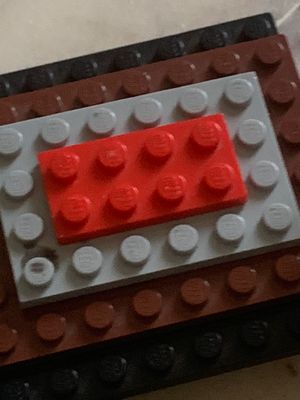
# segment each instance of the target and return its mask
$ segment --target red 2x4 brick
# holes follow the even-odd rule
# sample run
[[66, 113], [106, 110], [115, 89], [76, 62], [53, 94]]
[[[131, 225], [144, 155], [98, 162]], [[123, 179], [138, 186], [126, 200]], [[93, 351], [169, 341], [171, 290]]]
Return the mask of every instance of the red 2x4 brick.
[[121, 135], [40, 153], [39, 162], [59, 243], [68, 243], [188, 216], [217, 210], [243, 203], [247, 200], [247, 191], [242, 179], [235, 153], [223, 116], [218, 114]]

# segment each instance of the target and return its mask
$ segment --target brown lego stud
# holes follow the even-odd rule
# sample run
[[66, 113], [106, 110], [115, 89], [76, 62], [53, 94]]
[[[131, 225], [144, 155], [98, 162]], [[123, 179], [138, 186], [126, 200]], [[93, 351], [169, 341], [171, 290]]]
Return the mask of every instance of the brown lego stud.
[[208, 301], [210, 293], [210, 286], [209, 282], [204, 280], [200, 278], [192, 278], [183, 282], [182, 287], [181, 285], [180, 291], [181, 297], [185, 304], [192, 306], [202, 306]]
[[78, 80], [77, 89], [77, 99], [79, 103], [80, 104], [84, 107], [87, 106], [91, 106], [105, 102], [106, 90], [105, 86], [98, 83], [79, 81]]
[[176, 86], [182, 86], [194, 83], [195, 77], [196, 68], [194, 64], [191, 63], [186, 61], [182, 61], [181, 63], [179, 60], [177, 64], [173, 64], [168, 71], [167, 76], [171, 83]]
[[271, 100], [272, 101], [278, 105], [284, 106], [289, 104], [295, 100], [297, 86], [295, 82], [288, 80], [281, 79], [273, 84], [270, 88], [268, 94]]
[[122, 87], [124, 92], [129, 96], [136, 96], [144, 94], [150, 92], [150, 87], [151, 77], [145, 72], [138, 71], [134, 72], [128, 71], [129, 72], [124, 72], [124, 75]]
[[297, 255], [286, 255], [281, 257], [277, 260], [277, 261], [275, 265], [275, 270], [278, 277], [282, 280], [286, 282], [295, 282], [299, 281], [300, 277], [300, 257]]
[[226, 51], [226, 50], [227, 49], [223, 50], [222, 54], [216, 55], [213, 60], [212, 63], [212, 68], [218, 75], [223, 76], [227, 76], [232, 75], [238, 72], [240, 59], [240, 56], [236, 53], [230, 50]]
[[36, 116], [41, 117], [57, 113], [64, 111], [64, 108], [62, 100], [60, 96], [53, 93], [52, 95], [48, 94], [49, 95], [37, 96], [36, 95], [32, 106], [32, 111]]
[[263, 64], [267, 66], [273, 66], [280, 63], [284, 57], [285, 47], [283, 44], [278, 41], [274, 40], [276, 41], [270, 41], [268, 46], [266, 47], [265, 43], [263, 42], [259, 42], [256, 48], [256, 55], [259, 61]]
[[113, 305], [105, 302], [93, 302], [86, 307], [84, 316], [86, 324], [91, 328], [101, 330], [109, 328], [112, 324], [114, 319], [114, 309]]
[[5, 354], [13, 350], [17, 344], [18, 340], [18, 334], [16, 330], [9, 327], [9, 326], [5, 324], [1, 324], [0, 327], [0, 354]]
[[228, 276], [228, 285], [230, 289], [236, 293], [241, 295], [245, 295], [251, 293], [255, 289], [257, 282], [257, 274], [256, 270], [250, 267], [246, 266], [239, 266], [232, 269]]
[[38, 320], [36, 324], [36, 330], [38, 335], [42, 340], [51, 342], [52, 341], [56, 341], [60, 339], [64, 336], [66, 328], [66, 319], [62, 316], [58, 314], [52, 313], [48, 313], [50, 314], [45, 314], [41, 316]]
[[161, 294], [157, 291], [147, 289], [139, 291], [134, 297], [133, 300], [133, 305], [135, 313], [140, 317], [147, 318], [152, 318], [156, 316], [160, 313], [162, 306], [162, 298]]

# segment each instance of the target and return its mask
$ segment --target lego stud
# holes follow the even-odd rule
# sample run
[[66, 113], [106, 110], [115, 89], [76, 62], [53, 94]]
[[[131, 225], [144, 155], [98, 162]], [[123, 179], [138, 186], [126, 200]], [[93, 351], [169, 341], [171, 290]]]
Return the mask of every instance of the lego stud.
[[145, 72], [135, 71], [136, 72], [129, 71], [125, 73], [124, 73], [122, 81], [122, 86], [125, 93], [130, 96], [137, 96], [148, 93], [150, 89], [151, 76]]
[[98, 371], [100, 380], [105, 383], [109, 385], [115, 385], [120, 383], [125, 378], [127, 371], [127, 363], [126, 359], [120, 356], [116, 355], [108, 355], [99, 360], [99, 364]]
[[282, 124], [280, 128], [280, 136], [284, 139], [286, 143], [299, 146], [300, 142], [300, 119], [296, 118], [292, 119], [288, 117]]
[[283, 281], [289, 283], [291, 283], [299, 281], [300, 277], [300, 259], [299, 255], [288, 254], [281, 257], [276, 261], [275, 268], [275, 272], [278, 278], [279, 278]]
[[97, 83], [92, 81], [88, 82], [84, 80], [82, 81], [77, 82], [77, 99], [82, 105], [86, 107], [96, 105], [98, 105], [104, 102], [105, 98], [105, 94], [107, 90], [104, 84], [99, 83], [101, 82]]
[[169, 68], [168, 73], [168, 78], [173, 85], [178, 86], [183, 86], [194, 83], [196, 69], [195, 65], [187, 61], [182, 61], [176, 60], [173, 65]]
[[71, 80], [78, 81], [85, 79], [87, 79], [97, 75], [98, 69], [98, 65], [97, 61], [91, 58], [87, 59], [81, 59], [73, 61], [70, 67], [70, 74]]
[[220, 53], [219, 54], [214, 56], [212, 63], [212, 67], [213, 69], [218, 75], [223, 76], [227, 76], [235, 74], [237, 71], [239, 66], [240, 56], [236, 53], [234, 51], [225, 49]]
[[94, 302], [88, 305], [85, 310], [84, 317], [86, 323], [89, 327], [93, 329], [102, 330], [107, 329], [111, 327], [114, 319], [115, 313], [114, 308], [112, 304], [106, 302], [102, 302], [98, 301], [99, 302]]
[[73, 253], [72, 260], [72, 264], [74, 269], [82, 276], [87, 276], [87, 277], [96, 275], [99, 271], [102, 265], [103, 258], [101, 251], [100, 251], [94, 247], [90, 246], [84, 246], [79, 248]]
[[265, 226], [270, 230], [276, 233], [280, 233], [284, 232], [289, 229], [292, 223], [293, 216], [290, 207], [284, 204], [278, 203], [273, 203], [264, 211], [262, 219]]
[[205, 171], [203, 179], [209, 189], [215, 192], [225, 192], [229, 190], [232, 186], [233, 178], [234, 174], [231, 166], [227, 164], [220, 163], [214, 165], [210, 167]]
[[200, 41], [199, 43], [202, 50], [213, 50], [217, 48], [225, 47], [226, 45], [230, 43], [230, 40], [229, 35], [226, 29], [227, 28], [221, 28], [213, 27], [209, 28], [206, 28], [201, 32]]
[[269, 326], [267, 322], [266, 321], [258, 320], [254, 320], [252, 321], [248, 321], [242, 326], [241, 333], [241, 337], [245, 344], [252, 348], [258, 348], [263, 346], [267, 343], [269, 336]]
[[247, 120], [243, 121], [239, 128], [238, 133], [238, 138], [241, 143], [246, 146], [250, 148], [252, 147], [255, 148], [260, 146], [264, 143], [266, 136], [267, 131], [266, 127], [264, 123], [258, 120], [252, 119]]
[[277, 183], [279, 179], [279, 174], [280, 174], [278, 166], [272, 162], [263, 160], [256, 163], [250, 172], [250, 177], [252, 182], [257, 188], [262, 189], [270, 189], [274, 187]]
[[218, 219], [216, 226], [217, 235], [225, 242], [234, 244], [242, 239], [245, 233], [246, 225], [245, 220], [241, 216], [234, 214], [226, 214]]
[[139, 191], [135, 186], [127, 185], [123, 185], [114, 188], [109, 194], [108, 199], [109, 203], [113, 209], [115, 211], [122, 214], [126, 214], [131, 213], [136, 209], [138, 202]]
[[102, 167], [109, 171], [114, 172], [118, 171], [124, 167], [127, 159], [127, 147], [119, 141], [114, 141], [101, 143], [100, 140], [99, 145], [97, 159], [101, 167]]
[[105, 108], [101, 108], [97, 110], [95, 110], [89, 115], [87, 123], [89, 129], [94, 133], [100, 136], [105, 136], [110, 135], [113, 131], [115, 127], [117, 122], [117, 118], [115, 114], [112, 110]]
[[272, 84], [269, 90], [269, 96], [272, 102], [273, 102], [278, 105], [285, 106], [289, 105], [291, 103], [295, 100], [297, 86], [296, 83], [287, 79], [285, 80], [282, 79], [277, 81]]
[[223, 338], [221, 334], [216, 332], [207, 332], [195, 338], [195, 351], [198, 357], [202, 359], [209, 360], [213, 359], [217, 357], [221, 354], [223, 346]]
[[129, 264], [133, 265], [138, 266], [145, 264], [150, 256], [151, 252], [151, 247], [150, 243], [147, 239], [142, 236], [136, 235], [132, 235], [123, 240], [120, 247], [120, 253], [124, 261], [125, 261]]
[[30, 194], [33, 188], [33, 179], [31, 175], [27, 171], [19, 170], [11, 171], [6, 175], [3, 186], [4, 192], [12, 199], [18, 200], [23, 199]]
[[21, 133], [14, 129], [10, 128], [3, 128], [0, 132], [0, 156], [7, 157], [13, 157], [17, 155], [21, 150], [23, 145], [23, 136]]
[[160, 162], [160, 161], [164, 161], [172, 155], [174, 147], [175, 140], [173, 135], [169, 132], [160, 130], [161, 131], [151, 132], [146, 136], [146, 138], [144, 146], [147, 153], [152, 160]]
[[2, 355], [6, 354], [10, 352], [16, 347], [18, 340], [18, 334], [16, 330], [9, 327], [7, 324], [4, 323], [0, 325], [0, 355]]
[[234, 105], [239, 106], [244, 106], [248, 105], [251, 100], [254, 93], [254, 89], [252, 84], [251, 82], [241, 78], [237, 78], [230, 80], [227, 84], [225, 88], [224, 94], [227, 100]]
[[284, 48], [283, 44], [274, 39], [273, 41], [269, 40], [267, 44], [265, 41], [261, 41], [257, 43], [256, 49], [255, 54], [256, 52], [256, 56], [261, 63], [267, 66], [272, 66], [281, 63], [283, 56], [284, 52]]
[[25, 243], [29, 243], [37, 241], [42, 235], [44, 230], [44, 223], [41, 217], [36, 214], [32, 213], [25, 213], [19, 215], [14, 222], [13, 231], [15, 235], [21, 242]]
[[163, 112], [163, 108], [161, 103], [157, 100], [153, 98], [144, 98], [146, 99], [139, 100], [136, 104], [134, 110], [134, 116], [137, 121], [143, 125], [148, 126], [152, 126], [158, 124], [161, 118]]
[[146, 352], [145, 357], [145, 362], [149, 369], [155, 372], [160, 374], [165, 373], [171, 369], [175, 361], [175, 350], [173, 346], [166, 344], [156, 344], [149, 347]]
[[146, 62], [143, 59], [143, 54], [135, 48], [132, 48], [128, 50], [122, 50], [122, 52], [116, 52], [115, 57], [114, 63], [117, 70], [128, 70], [128, 69], [137, 67], [141, 65]]
[[169, 203], [176, 203], [181, 201], [185, 195], [187, 183], [185, 178], [181, 175], [174, 174], [172, 175], [167, 175], [160, 177], [157, 183], [156, 189], [158, 194], [161, 199]]
[[61, 207], [60, 212], [65, 222], [74, 225], [79, 225], [83, 224], [87, 222], [90, 216], [91, 208], [91, 203], [90, 199], [85, 196], [79, 195], [70, 195], [64, 199]]
[[210, 294], [211, 288], [209, 282], [200, 278], [190, 278], [183, 282], [182, 287], [181, 285], [180, 291], [181, 297], [184, 303], [189, 306], [202, 306], [208, 301]]
[[[18, 119], [18, 113], [16, 109], [13, 105], [4, 103], [3, 103], [1, 104], [0, 105], [0, 124], [3, 125], [10, 124], [16, 122]], [[0, 90], [1, 92], [1, 88]]]
[[54, 371], [51, 376], [49, 381], [51, 390], [56, 398], [61, 398], [65, 396], [68, 398], [77, 391], [79, 383], [79, 375], [77, 371], [72, 369], [67, 368], [65, 369], [61, 369]]
[[50, 169], [52, 175], [55, 179], [64, 183], [71, 182], [75, 179], [78, 173], [79, 169], [80, 160], [79, 156], [73, 153], [69, 152], [61, 152], [54, 155], [50, 163], [49, 169]]
[[206, 151], [212, 151], [216, 149], [219, 143], [221, 138], [220, 136], [222, 131], [220, 125], [213, 121], [204, 118], [201, 122], [196, 123], [192, 130], [191, 137], [193, 141], [196, 145], [198, 149]]
[[208, 103], [208, 98], [207, 93], [200, 89], [196, 88], [190, 88], [186, 89], [179, 99], [179, 108], [187, 114], [192, 117], [202, 115], [206, 111]]
[[36, 326], [36, 331], [39, 338], [47, 342], [55, 342], [59, 340], [64, 336], [66, 329], [66, 319], [62, 316], [58, 314], [54, 313], [42, 314], [37, 321]]
[[158, 291], [147, 289], [139, 291], [134, 297], [133, 300], [133, 307], [135, 312], [139, 317], [146, 318], [152, 318], [158, 316], [161, 310], [162, 306], [162, 295]]
[[59, 147], [64, 145], [67, 141], [70, 135], [70, 127], [69, 123], [64, 120], [60, 118], [49, 118], [46, 122], [42, 127], [41, 136], [44, 142], [48, 145], [52, 147]]
[[24, 277], [26, 282], [30, 285], [37, 288], [46, 286], [50, 284], [54, 276], [55, 270], [54, 266], [52, 262], [46, 258], [42, 257], [36, 257], [31, 259], [25, 264], [23, 272]]
[[58, 94], [48, 93], [47, 94], [43, 93], [42, 95], [38, 95], [34, 96], [33, 104], [32, 105], [31, 110], [36, 116], [41, 117], [50, 115], [63, 111], [63, 107], [64, 105], [62, 99]]
[[196, 229], [190, 225], [185, 224], [181, 224], [176, 226], [171, 229], [168, 235], [168, 242], [173, 251], [181, 255], [186, 255], [194, 252], [198, 244], [199, 239], [199, 235]]
[[227, 282], [230, 289], [236, 293], [241, 295], [245, 295], [249, 294], [253, 292], [256, 286], [257, 282], [257, 273], [255, 269], [245, 266], [240, 266], [232, 269], [228, 276]]

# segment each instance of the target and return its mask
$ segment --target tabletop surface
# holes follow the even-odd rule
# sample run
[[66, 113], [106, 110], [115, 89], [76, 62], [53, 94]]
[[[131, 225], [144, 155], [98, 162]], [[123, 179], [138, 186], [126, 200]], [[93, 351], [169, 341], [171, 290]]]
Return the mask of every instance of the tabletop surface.
[[[288, 36], [298, 67], [300, 67], [300, 29], [300, 9], [299, 0], [263, 0], [259, 1], [239, 0], [87, 0], [53, 0], [49, 1], [33, 0], [0, 0], [1, 23], [0, 28], [0, 52], [1, 56], [0, 73], [8, 72], [50, 62], [96, 52], [102, 50], [197, 28], [262, 12], [272, 12], [278, 24], [280, 32]], [[261, 399], [266, 400], [293, 400], [298, 398], [300, 390], [300, 356], [297, 356], [226, 374], [134, 397], [135, 400], [177, 400], [185, 398], [189, 400], [241, 400]]]

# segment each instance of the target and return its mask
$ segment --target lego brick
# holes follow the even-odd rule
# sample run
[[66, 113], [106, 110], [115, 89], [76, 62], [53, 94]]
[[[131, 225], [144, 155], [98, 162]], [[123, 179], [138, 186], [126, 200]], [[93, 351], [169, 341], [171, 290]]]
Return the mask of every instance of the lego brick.
[[266, 13], [216, 25], [162, 38], [152, 40], [75, 58], [5, 74], [0, 77], [0, 97], [26, 92], [67, 82], [79, 80], [101, 74], [129, 68], [161, 60], [168, 59], [195, 52], [224, 46], [246, 40], [253, 40], [258, 38], [276, 34], [277, 32], [272, 14]]
[[34, 363], [29, 363], [6, 370], [2, 368], [1, 379], [1, 400], [34, 399], [53, 400], [64, 396], [73, 400], [97, 400], [100, 394], [103, 399], [122, 399], [129, 396], [238, 369], [289, 356], [299, 354], [300, 348], [299, 312], [299, 298], [280, 305], [270, 305], [235, 315], [206, 320], [199, 320], [194, 323], [135, 337], [116, 343], [97, 345], [90, 348], [61, 354], [55, 358], [44, 358]]
[[[62, 244], [76, 242], [144, 226], [223, 209], [245, 203], [247, 199], [247, 191], [242, 178], [235, 152], [224, 118], [221, 114], [217, 114], [130, 133], [43, 152], [38, 155], [39, 165], [58, 242]], [[70, 167], [74, 160], [74, 168]], [[78, 204], [84, 204], [82, 209]]]
[[[3, 157], [2, 184], [4, 193], [2, 197], [2, 220], [20, 301], [27, 305], [56, 299], [127, 284], [192, 268], [195, 263], [202, 266], [269, 250], [289, 245], [299, 240], [299, 214], [291, 187], [287, 176], [255, 73], [249, 73], [153, 94], [111, 103], [104, 108], [92, 107], [60, 114], [53, 125], [52, 119], [47, 117], [14, 124], [1, 129], [1, 149]], [[162, 224], [130, 231], [92, 240], [80, 247], [76, 245], [57, 246], [38, 172], [36, 157], [38, 151], [54, 144], [48, 137], [61, 138], [61, 126], [68, 127], [68, 143], [72, 144], [94, 137], [96, 132], [101, 136], [108, 126], [111, 134], [129, 131], [146, 124], [175, 122], [205, 111], [208, 115], [223, 111], [234, 141], [240, 166], [250, 194], [249, 200], [243, 208], [237, 207], [231, 209], [226, 213], [219, 211]], [[21, 170], [29, 176], [33, 170], [35, 186], [29, 194], [27, 180], [18, 176]], [[87, 276], [94, 267], [98, 272], [96, 276]], [[50, 255], [45, 256], [43, 248], [49, 249]], [[34, 243], [34, 251], [27, 248]], [[114, 123], [112, 130], [110, 123], [113, 119]]]
[[282, 34], [270, 37], [227, 47], [181, 57], [174, 60], [169, 60], [135, 68], [128, 71], [121, 71], [72, 83], [13, 97], [0, 99], [0, 123], [4, 124], [38, 116], [48, 115], [57, 112], [101, 103], [129, 96], [133, 96], [183, 85], [214, 79], [221, 76], [252, 71], [257, 72], [260, 81], [275, 130], [279, 137], [279, 142], [298, 202], [300, 201], [299, 168], [299, 119], [298, 110], [300, 105], [299, 78], [286, 40]]

